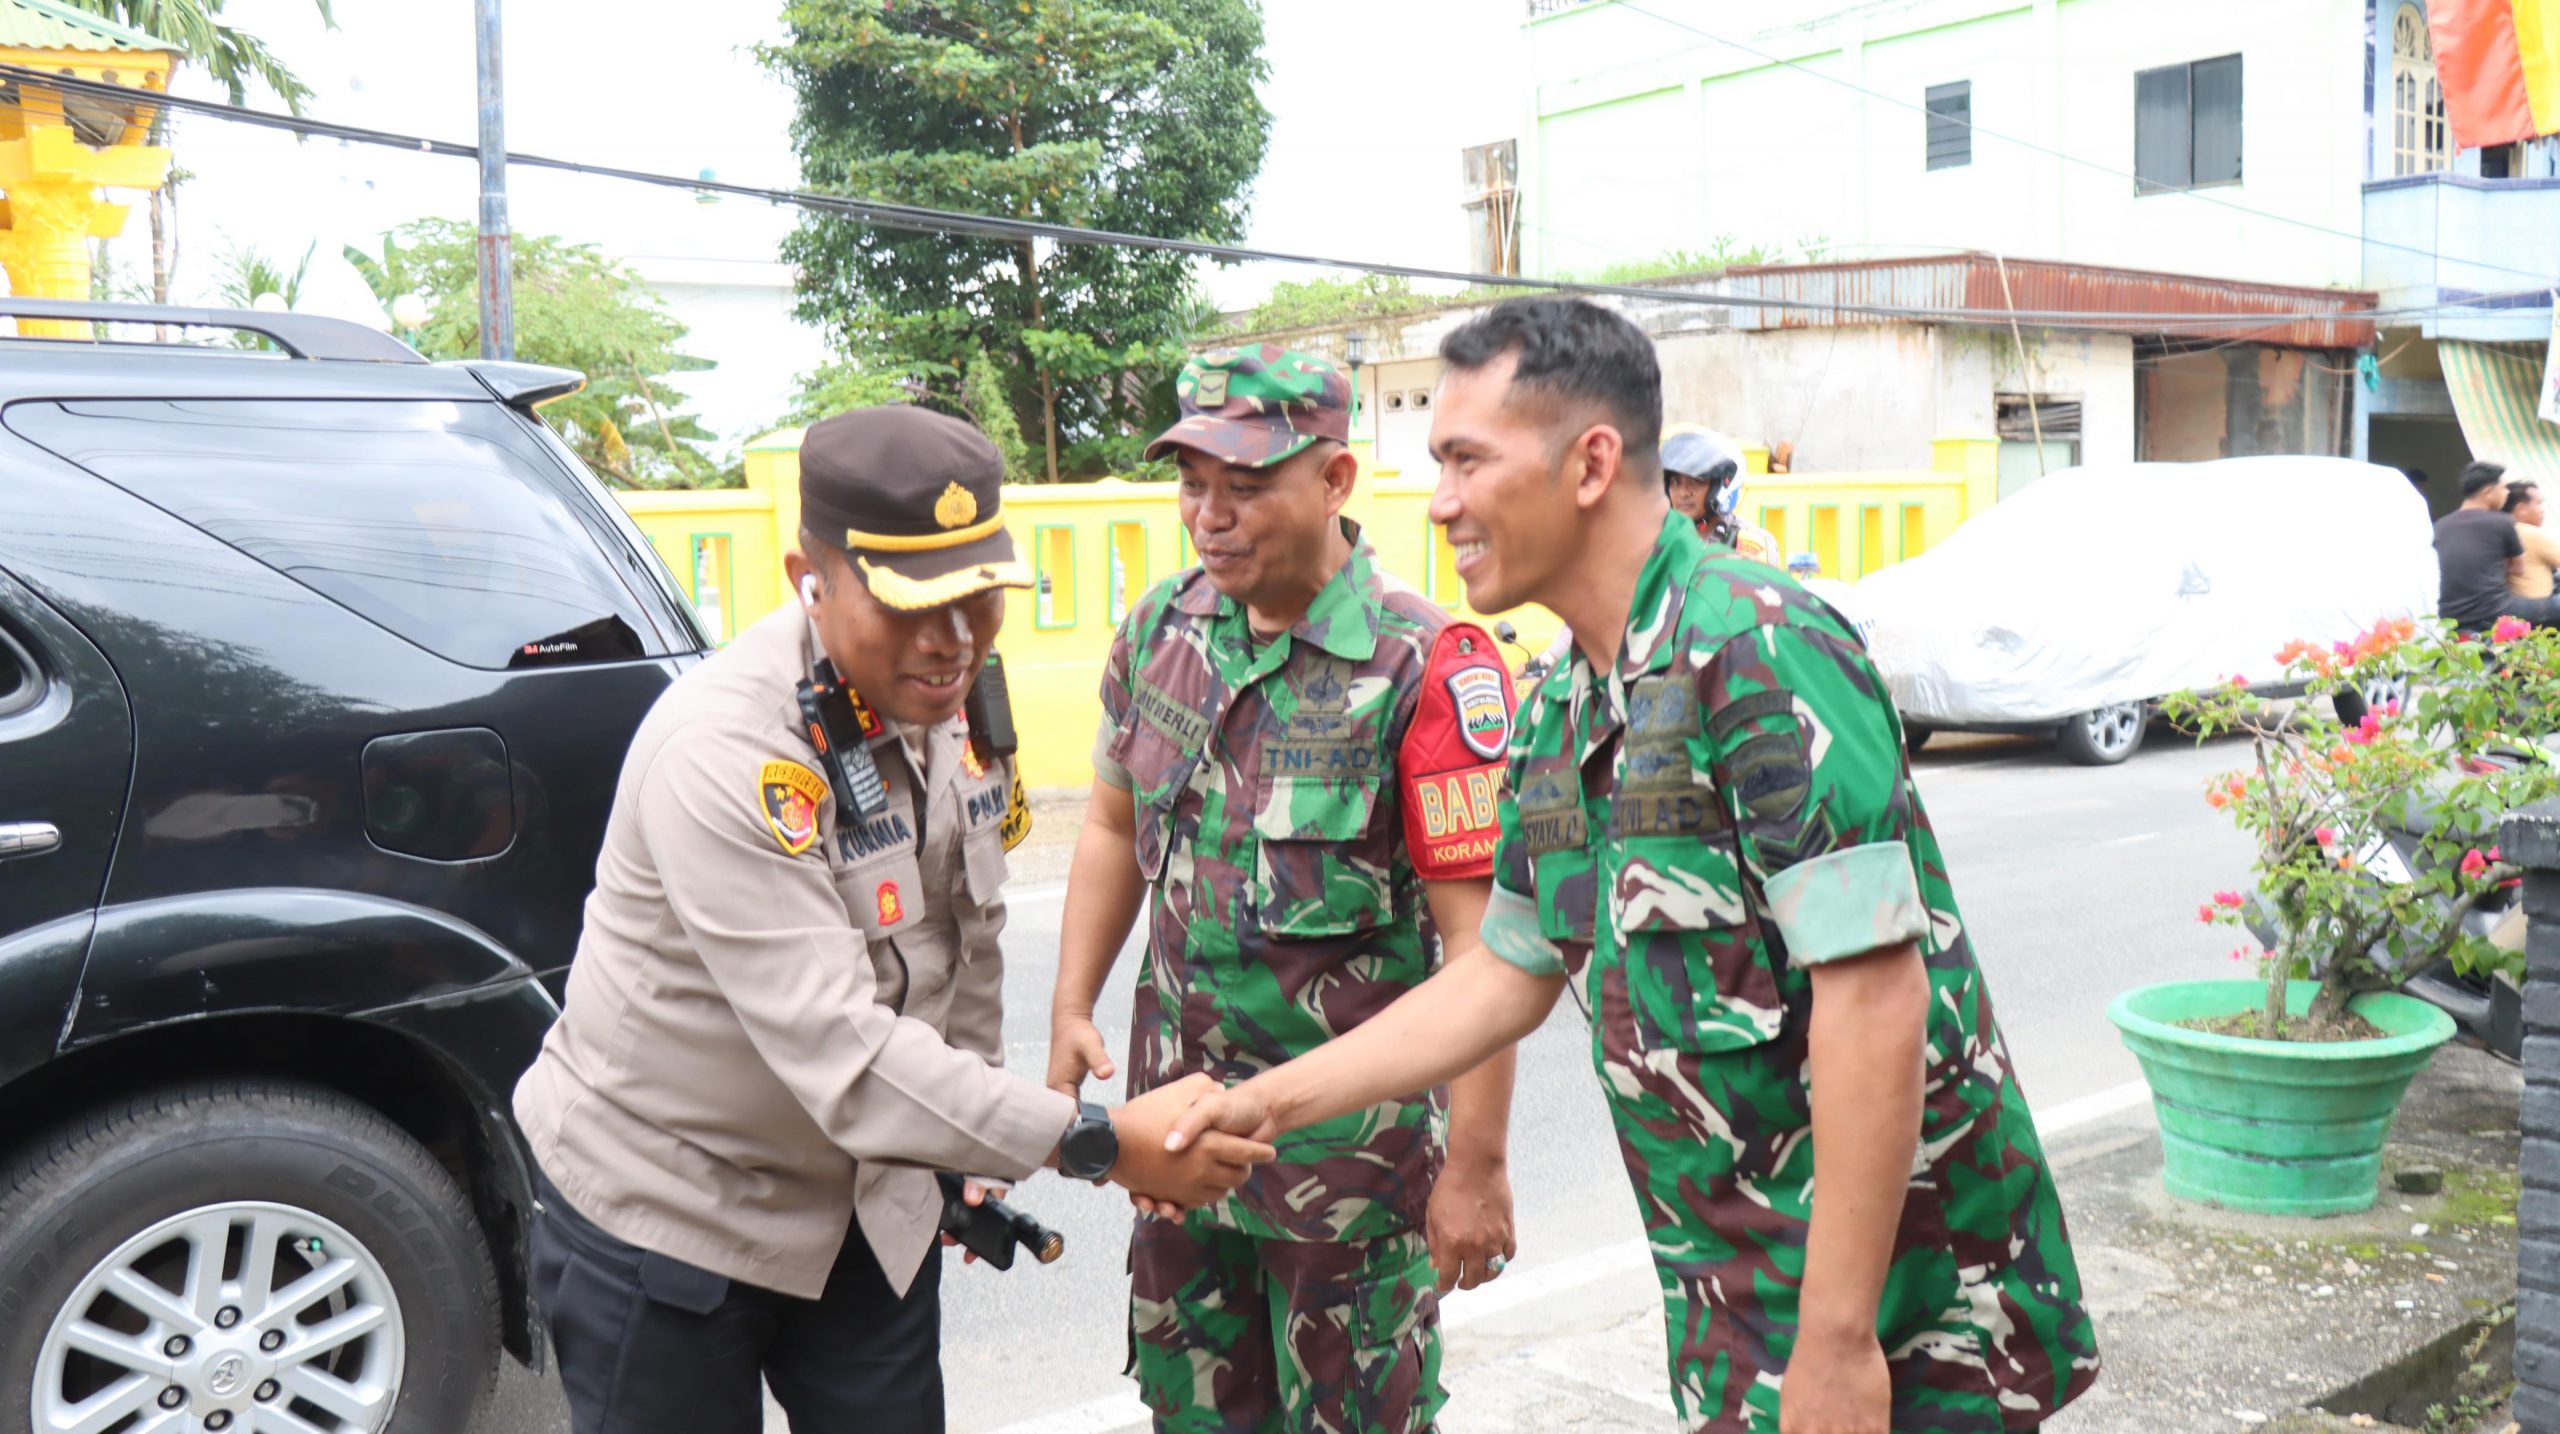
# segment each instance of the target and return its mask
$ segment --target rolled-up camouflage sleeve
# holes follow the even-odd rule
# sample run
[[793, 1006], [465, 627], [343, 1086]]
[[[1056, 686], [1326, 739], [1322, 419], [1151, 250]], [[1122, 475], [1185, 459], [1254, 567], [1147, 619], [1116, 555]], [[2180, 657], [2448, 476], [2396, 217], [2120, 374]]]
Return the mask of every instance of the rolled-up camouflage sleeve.
[[1924, 938], [1929, 926], [1908, 841], [1913, 815], [1904, 775], [1902, 744], [1885, 686], [1863, 652], [1847, 638], [1806, 627], [1763, 626], [1731, 638], [1699, 672], [1699, 696], [1714, 776], [1738, 831], [1746, 876], [1755, 883], [1792, 964], [1810, 966]]
[[1098, 781], [1125, 791], [1132, 787], [1132, 779], [1125, 768], [1110, 752], [1125, 725], [1131, 705], [1131, 685], [1133, 629], [1138, 615], [1134, 612], [1120, 625], [1109, 653], [1100, 686], [1101, 714], [1092, 751], [1092, 764]]

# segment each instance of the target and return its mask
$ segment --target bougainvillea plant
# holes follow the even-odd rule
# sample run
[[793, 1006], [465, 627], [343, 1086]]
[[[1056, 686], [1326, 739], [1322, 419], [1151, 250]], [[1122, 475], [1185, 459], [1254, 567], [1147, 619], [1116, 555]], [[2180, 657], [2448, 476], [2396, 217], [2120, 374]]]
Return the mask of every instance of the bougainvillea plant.
[[[2307, 699], [2291, 704], [2265, 702], [2242, 681], [2164, 700], [2163, 713], [2204, 740], [2237, 733], [2249, 738], [2251, 762], [2209, 780], [2204, 798], [2253, 838], [2256, 906], [2276, 935], [2271, 951], [2253, 937], [2233, 955], [2258, 959], [2268, 983], [2266, 1004], [2251, 1033], [2273, 1038], [2330, 1038], [2355, 994], [2392, 988], [2443, 958], [2465, 973], [2497, 969], [2521, 979], [2521, 956], [2465, 929], [2464, 918], [2483, 900], [2520, 877], [2496, 847], [2498, 823], [2511, 811], [2560, 793], [2560, 766], [2542, 744], [2560, 725], [2560, 635], [2508, 617], [2483, 637], [2409, 619], [2387, 620], [2354, 640], [2325, 647], [2298, 640], [2276, 655]], [[2244, 893], [2226, 889], [2199, 903], [2198, 920], [2248, 933], [2253, 904]], [[2351, 725], [2327, 714], [2341, 692], [2383, 698]], [[2320, 983], [2305, 1017], [2287, 1019], [2286, 985], [2305, 978]], [[2407, 860], [2385, 840], [2393, 833], [2417, 844]]]

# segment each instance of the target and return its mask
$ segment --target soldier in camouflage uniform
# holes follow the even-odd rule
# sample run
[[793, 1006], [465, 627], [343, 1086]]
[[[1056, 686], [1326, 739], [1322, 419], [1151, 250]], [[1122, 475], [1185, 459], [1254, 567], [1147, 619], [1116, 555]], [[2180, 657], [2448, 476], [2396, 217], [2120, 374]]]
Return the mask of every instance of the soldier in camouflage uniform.
[[[1438, 930], [1472, 945], [1487, 896], [1512, 691], [1491, 638], [1383, 573], [1357, 526], [1338, 516], [1358, 471], [1347, 447], [1349, 386], [1323, 361], [1265, 346], [1195, 359], [1177, 380], [1184, 417], [1148, 450], [1179, 457], [1182, 518], [1203, 564], [1156, 586], [1125, 620], [1107, 662], [1091, 812], [1072, 867], [1053, 1024], [1051, 1083], [1073, 1094], [1084, 1074], [1112, 1074], [1090, 1011], [1144, 898], [1147, 951], [1136, 994], [1130, 1089], [1146, 1091], [1196, 1071], [1242, 1080], [1352, 1029], [1422, 982], [1439, 962]], [[1422, 1431], [1440, 1408], [1437, 1293], [1494, 1277], [1512, 1252], [1504, 1147], [1512, 1062], [1505, 1051], [1440, 1091], [1427, 1081], [1293, 1134], [1234, 1196], [1212, 1207], [1138, 1222], [1132, 1248], [1132, 1369], [1162, 1431]]]
[[1427, 1080], [1535, 1027], [1568, 986], [1591, 1022], [1594, 1055], [1665, 1293], [1672, 1395], [1691, 1428], [1976, 1433], [2034, 1428], [2093, 1381], [2099, 1361], [2060, 1207], [1881, 681], [1844, 620], [1783, 575], [1708, 544], [1665, 504], [1653, 457], [1660, 381], [1649, 341], [1623, 319], [1579, 300], [1521, 300], [1449, 336], [1432, 440], [1444, 470], [1431, 515], [1448, 526], [1472, 606], [1491, 611], [1534, 599], [1567, 618], [1578, 650], [1527, 695], [1511, 749], [1485, 946], [1348, 1039], [1198, 1106], [1177, 1130], [1286, 1131], [1380, 1090]]

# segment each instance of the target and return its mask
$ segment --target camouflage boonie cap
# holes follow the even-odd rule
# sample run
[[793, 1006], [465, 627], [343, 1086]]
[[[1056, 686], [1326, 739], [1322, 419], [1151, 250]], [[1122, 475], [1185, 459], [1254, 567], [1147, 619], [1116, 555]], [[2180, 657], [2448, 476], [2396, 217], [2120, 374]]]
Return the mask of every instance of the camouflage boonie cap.
[[1319, 438], [1348, 441], [1351, 393], [1348, 381], [1331, 363], [1307, 354], [1264, 344], [1208, 352], [1192, 358], [1176, 380], [1182, 418], [1149, 444], [1143, 456], [1152, 461], [1175, 447], [1188, 447], [1226, 462], [1263, 468], [1291, 456]]

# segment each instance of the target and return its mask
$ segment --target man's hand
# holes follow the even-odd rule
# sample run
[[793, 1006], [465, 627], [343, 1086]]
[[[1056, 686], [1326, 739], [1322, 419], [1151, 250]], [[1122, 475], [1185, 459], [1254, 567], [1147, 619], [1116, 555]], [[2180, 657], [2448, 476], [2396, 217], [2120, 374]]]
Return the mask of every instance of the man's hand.
[[1163, 1142], [1165, 1150], [1182, 1151], [1194, 1142], [1222, 1133], [1265, 1143], [1277, 1133], [1277, 1124], [1255, 1079], [1221, 1090], [1212, 1081], [1206, 1089], [1195, 1088], [1197, 1095], [1179, 1115]]
[[1807, 1332], [1799, 1336], [1783, 1377], [1780, 1405], [1780, 1434], [1890, 1434], [1891, 1378], [1882, 1349], [1872, 1331], [1825, 1336]]
[[1223, 1198], [1247, 1178], [1253, 1165], [1270, 1161], [1277, 1154], [1269, 1144], [1222, 1131], [1209, 1131], [1176, 1146], [1169, 1136], [1175, 1121], [1202, 1100], [1218, 1098], [1218, 1083], [1206, 1074], [1193, 1074], [1133, 1099], [1111, 1113], [1120, 1154], [1108, 1177], [1136, 1194], [1191, 1209]]
[[[989, 1201], [1002, 1201], [1008, 1193], [1008, 1186], [984, 1185], [973, 1179], [963, 1179], [963, 1202], [974, 1209]], [[958, 1246], [960, 1242], [953, 1235], [942, 1233], [939, 1242], [946, 1247]], [[979, 1258], [975, 1251], [964, 1248], [964, 1263], [976, 1263]]]
[[1511, 1191], [1504, 1166], [1494, 1161], [1453, 1161], [1436, 1180], [1427, 1208], [1425, 1234], [1440, 1291], [1471, 1289], [1494, 1280], [1501, 1272], [1496, 1262], [1507, 1262], [1516, 1255]]
[[1088, 1074], [1098, 1079], [1109, 1080], [1116, 1072], [1101, 1034], [1088, 1015], [1053, 1014], [1047, 1081], [1049, 1087], [1073, 1098], [1078, 1095], [1082, 1079]]

